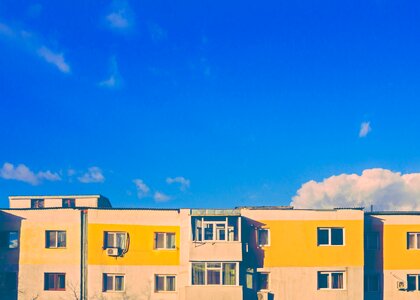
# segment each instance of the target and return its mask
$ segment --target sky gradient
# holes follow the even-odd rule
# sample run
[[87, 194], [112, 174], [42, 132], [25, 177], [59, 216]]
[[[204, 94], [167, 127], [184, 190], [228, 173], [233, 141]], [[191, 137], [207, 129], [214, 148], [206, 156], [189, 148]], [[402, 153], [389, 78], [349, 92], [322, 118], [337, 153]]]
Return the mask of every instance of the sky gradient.
[[364, 169], [381, 168], [405, 174], [420, 172], [420, 72], [420, 3], [416, 1], [276, 1], [262, 3], [254, 1], [177, 1], [0, 1], [0, 140], [0, 207], [7, 207], [7, 196], [34, 194], [104, 194], [117, 207], [228, 207], [244, 205], [288, 205], [302, 185], [312, 180], [319, 182], [334, 175], [362, 173]]

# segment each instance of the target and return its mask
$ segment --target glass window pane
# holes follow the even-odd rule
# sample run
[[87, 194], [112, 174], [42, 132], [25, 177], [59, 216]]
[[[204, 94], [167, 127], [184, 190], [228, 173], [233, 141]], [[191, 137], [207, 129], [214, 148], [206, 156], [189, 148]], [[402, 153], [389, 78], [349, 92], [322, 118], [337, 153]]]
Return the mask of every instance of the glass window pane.
[[331, 231], [331, 244], [334, 245], [343, 245], [343, 229], [341, 228], [332, 228]]
[[65, 289], [65, 275], [63, 274], [59, 274], [58, 277], [58, 289]]
[[417, 276], [415, 275], [407, 275], [407, 290], [410, 291], [415, 291], [416, 289], [416, 282]]
[[216, 227], [216, 240], [226, 240], [226, 235], [225, 224], [217, 224]]
[[420, 235], [418, 232], [416, 235], [417, 240], [416, 249], [420, 249]]
[[113, 283], [113, 276], [109, 275], [107, 275], [106, 278], [106, 290], [114, 290]]
[[116, 247], [121, 249], [125, 249], [125, 233], [116, 233], [116, 238], [117, 242]]
[[10, 232], [9, 233], [9, 238], [8, 247], [11, 248], [18, 248], [18, 232], [14, 231]]
[[408, 249], [414, 249], [416, 244], [415, 241], [415, 235], [412, 233], [408, 233]]
[[115, 234], [110, 232], [106, 234], [106, 246], [109, 248], [115, 247]]
[[118, 291], [123, 291], [124, 289], [124, 276], [115, 276], [115, 290]]
[[269, 287], [269, 274], [267, 273], [260, 273], [259, 276], [259, 288], [262, 289], [268, 289]]
[[155, 233], [155, 247], [156, 249], [160, 249], [164, 248], [164, 233]]
[[268, 230], [266, 229], [259, 229], [258, 234], [258, 241], [259, 245], [268, 245]]
[[236, 263], [224, 263], [223, 266], [223, 284], [226, 285], [236, 285]]
[[155, 287], [156, 291], [164, 291], [164, 277], [162, 276], [157, 276], [156, 274], [155, 281]]
[[192, 284], [195, 285], [204, 285], [205, 283], [204, 277], [205, 265], [204, 263], [193, 263], [192, 266]]
[[207, 268], [219, 268], [220, 270], [221, 266], [221, 263], [216, 263], [208, 262], [207, 264]]
[[328, 245], [329, 243], [329, 230], [327, 229], [318, 228], [318, 245]]
[[328, 279], [329, 281], [329, 274], [327, 273], [323, 273], [319, 272], [318, 275], [318, 289], [322, 289], [329, 288]]
[[66, 232], [64, 231], [60, 231], [59, 230], [58, 235], [57, 247], [66, 247]]
[[52, 247], [56, 247], [57, 245], [56, 235], [57, 235], [55, 231], [48, 231], [47, 234], [47, 246], [48, 248]]
[[204, 229], [204, 239], [207, 240], [213, 240], [213, 229], [214, 225], [212, 224], [205, 224]]
[[54, 283], [56, 283], [54, 274], [48, 274], [48, 289], [55, 289], [56, 284]]
[[344, 278], [343, 273], [333, 273], [331, 274], [332, 278], [332, 288], [335, 289], [342, 289], [344, 288], [343, 281]]
[[175, 291], [175, 276], [167, 276], [166, 279], [166, 291]]
[[167, 233], [167, 243], [166, 248], [170, 249], [174, 249], [175, 247], [175, 234], [173, 233]]
[[216, 284], [220, 284], [220, 270], [216, 270], [208, 269], [207, 272], [207, 284], [210, 285]]

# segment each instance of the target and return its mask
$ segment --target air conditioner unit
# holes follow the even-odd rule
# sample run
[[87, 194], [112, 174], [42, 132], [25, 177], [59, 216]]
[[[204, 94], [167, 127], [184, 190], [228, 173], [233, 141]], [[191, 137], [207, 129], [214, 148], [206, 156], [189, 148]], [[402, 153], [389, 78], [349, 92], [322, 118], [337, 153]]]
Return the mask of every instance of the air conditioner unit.
[[397, 284], [397, 289], [400, 290], [406, 290], [407, 286], [406, 288], [406, 282], [404, 281], [398, 281]]
[[261, 291], [257, 293], [257, 299], [260, 300], [268, 300], [268, 292], [265, 292]]
[[107, 248], [106, 251], [108, 256], [119, 256], [120, 254], [120, 249], [118, 248]]

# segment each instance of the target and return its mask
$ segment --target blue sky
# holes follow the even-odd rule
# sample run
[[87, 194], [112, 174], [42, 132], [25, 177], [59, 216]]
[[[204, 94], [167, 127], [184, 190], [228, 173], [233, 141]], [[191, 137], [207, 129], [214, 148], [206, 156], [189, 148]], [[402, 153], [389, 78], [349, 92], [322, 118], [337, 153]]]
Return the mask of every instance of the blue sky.
[[335, 175], [357, 173], [377, 167], [408, 175], [420, 171], [419, 139], [420, 83], [420, 4], [416, 1], [277, 1], [263, 3], [254, 1], [180, 1], [26, 1], [6, 0], [0, 2], [0, 140], [0, 207], [7, 207], [7, 196], [25, 194], [102, 194], [110, 198], [115, 207], [228, 207], [242, 205], [288, 205], [301, 186], [311, 180], [318, 182]]

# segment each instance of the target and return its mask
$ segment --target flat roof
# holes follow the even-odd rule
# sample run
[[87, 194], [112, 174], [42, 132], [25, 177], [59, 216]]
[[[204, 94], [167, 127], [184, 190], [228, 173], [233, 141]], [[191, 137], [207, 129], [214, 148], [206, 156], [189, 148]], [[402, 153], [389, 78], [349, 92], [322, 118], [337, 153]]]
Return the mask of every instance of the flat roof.
[[99, 194], [94, 194], [96, 195], [36, 195], [38, 196], [31, 195], [21, 196], [23, 195], [15, 196], [11, 196], [7, 197], [11, 200], [30, 199], [46, 199], [65, 198], [93, 198], [91, 197], [98, 198], [108, 198]]

